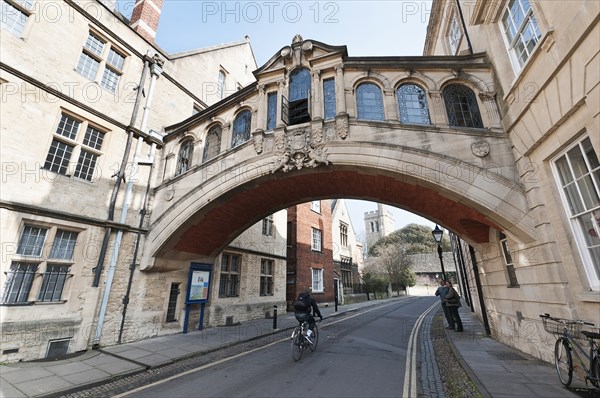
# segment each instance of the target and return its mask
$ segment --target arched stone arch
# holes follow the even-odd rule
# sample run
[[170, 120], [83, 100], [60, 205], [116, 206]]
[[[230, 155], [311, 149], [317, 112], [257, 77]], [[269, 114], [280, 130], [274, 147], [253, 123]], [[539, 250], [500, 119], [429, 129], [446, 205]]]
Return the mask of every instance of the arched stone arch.
[[351, 83], [350, 86], [353, 94], [355, 94], [356, 89], [360, 84], [369, 83], [375, 84], [381, 89], [382, 93], [383, 93], [386, 88], [390, 88], [384, 84], [382, 80], [377, 78], [372, 75], [367, 75], [363, 76], [359, 76], [354, 79]]
[[403, 84], [411, 83], [419, 85], [427, 92], [431, 90], [437, 90], [437, 84], [433, 79], [426, 75], [419, 72], [415, 72], [411, 73], [407, 73], [405, 76], [399, 76], [395, 78], [392, 82], [391, 86], [395, 92], [399, 86]]
[[[159, 257], [172, 250], [181, 250], [209, 256], [219, 251], [228, 241], [266, 214], [302, 201], [305, 197], [326, 197], [339, 196], [371, 199], [401, 207], [440, 223], [474, 244], [489, 242], [489, 228], [507, 230], [523, 241], [532, 241], [535, 234], [523, 188], [511, 179], [460, 159], [431, 151], [399, 145], [382, 146], [376, 142], [339, 141], [328, 147], [330, 165], [286, 173], [272, 174], [272, 155], [263, 153], [239, 162], [239, 153], [230, 153], [223, 163], [231, 166], [216, 173], [191, 175], [157, 190], [154, 211], [147, 239], [143, 269], [152, 267], [152, 257]], [[338, 184], [341, 180], [354, 182], [351, 184]], [[175, 192], [169, 203], [169, 192]], [[247, 211], [249, 203], [253, 207], [251, 212]], [[252, 149], [245, 148], [247, 155]]]

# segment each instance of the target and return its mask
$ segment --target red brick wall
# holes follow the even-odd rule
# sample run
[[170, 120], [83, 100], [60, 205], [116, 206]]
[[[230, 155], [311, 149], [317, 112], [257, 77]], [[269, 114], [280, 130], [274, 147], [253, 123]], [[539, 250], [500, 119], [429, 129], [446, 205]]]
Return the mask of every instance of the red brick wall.
[[[163, 0], [143, 0], [134, 7], [130, 23], [132, 25], [140, 20], [156, 32], [159, 24], [160, 14], [158, 10], [149, 3], [151, 2], [160, 9], [162, 9]], [[149, 32], [139, 25], [133, 29], [150, 42], [154, 42], [154, 37]]]
[[[318, 303], [334, 301], [334, 280], [332, 247], [331, 228], [331, 200], [321, 200], [321, 214], [311, 210], [311, 202], [288, 208], [288, 223], [292, 225], [287, 231], [292, 234], [288, 238], [288, 272], [295, 272], [295, 285], [288, 284], [287, 300], [292, 301], [307, 287], [312, 286], [312, 268], [323, 268], [323, 282], [324, 292], [313, 292], [313, 295]], [[312, 227], [322, 231], [322, 252], [312, 250]], [[290, 274], [288, 280], [292, 279]]]

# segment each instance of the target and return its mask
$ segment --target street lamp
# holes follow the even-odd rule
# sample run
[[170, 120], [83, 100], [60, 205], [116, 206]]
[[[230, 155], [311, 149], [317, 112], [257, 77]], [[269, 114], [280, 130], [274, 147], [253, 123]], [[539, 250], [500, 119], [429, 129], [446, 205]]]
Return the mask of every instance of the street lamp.
[[442, 250], [441, 245], [443, 233], [443, 230], [439, 228], [439, 227], [436, 223], [436, 226], [432, 233], [434, 239], [437, 244], [438, 253], [441, 266], [442, 274], [442, 279], [446, 279], [443, 261], [442, 256]]

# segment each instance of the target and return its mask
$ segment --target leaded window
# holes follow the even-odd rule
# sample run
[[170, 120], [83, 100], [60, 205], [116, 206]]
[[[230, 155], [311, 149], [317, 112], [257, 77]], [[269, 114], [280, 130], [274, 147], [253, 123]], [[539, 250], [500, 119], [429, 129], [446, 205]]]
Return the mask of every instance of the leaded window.
[[28, 18], [32, 13], [34, 0], [2, 0], [0, 12], [0, 23], [2, 27], [18, 37], [21, 37], [25, 28]]
[[316, 201], [311, 201], [311, 207], [310, 205], [311, 210], [317, 213], [321, 213], [321, 201], [319, 200], [314, 200]]
[[193, 148], [193, 140], [188, 140], [182, 143], [179, 151], [176, 170], [175, 174], [176, 176], [184, 173], [190, 169], [192, 164]]
[[[2, 303], [28, 303], [31, 288], [38, 268], [44, 269], [40, 290], [37, 294], [37, 301], [57, 302], [61, 300], [66, 281], [69, 276], [70, 268], [73, 264], [73, 259], [77, 241], [78, 233], [55, 227], [42, 227], [26, 224], [20, 234], [18, 246], [9, 271], [7, 277], [2, 298]], [[47, 239], [53, 242], [51, 248], [46, 246]]]
[[42, 255], [42, 251], [48, 230], [47, 228], [36, 227], [36, 226], [25, 225], [20, 237], [16, 253], [23, 256], [30, 256], [39, 257]]
[[55, 236], [54, 241], [50, 255], [50, 259], [72, 260], [78, 233], [73, 231], [69, 231], [58, 229]]
[[294, 101], [302, 99], [307, 99], [309, 95], [311, 88], [311, 76], [309, 70], [304, 68], [298, 68], [291, 72], [290, 76], [289, 91], [289, 102]]
[[238, 114], [233, 124], [232, 143], [231, 147], [234, 148], [250, 139], [251, 123], [251, 111], [245, 110]]
[[272, 237], [274, 236], [274, 228], [273, 215], [270, 215], [262, 220], [262, 235]]
[[225, 85], [225, 81], [226, 77], [224, 72], [223, 71], [219, 71], [218, 77], [217, 90], [217, 94], [219, 99], [221, 99], [224, 97]]
[[400, 121], [402, 123], [430, 124], [430, 120], [426, 95], [425, 91], [420, 87], [414, 84], [403, 84], [396, 91], [398, 109]]
[[222, 256], [220, 277], [219, 284], [219, 297], [235, 297], [239, 296], [239, 282], [240, 278], [241, 256], [233, 254], [224, 253]]
[[178, 295], [180, 294], [179, 283], [171, 283], [169, 295], [169, 299], [167, 309], [166, 318], [166, 322], [173, 322], [177, 321], [177, 307]]
[[483, 128], [483, 125], [476, 98], [475, 94], [466, 86], [458, 84], [452, 84], [443, 89], [443, 94], [444, 100], [450, 126], [457, 127]]
[[100, 85], [111, 92], [116, 93], [120, 79], [123, 73], [123, 68], [125, 61], [125, 56], [115, 49], [112, 45], [95, 33], [89, 32], [77, 65], [75, 70], [85, 77], [91, 80], [96, 80], [99, 70], [102, 70], [102, 75], [99, 81]]
[[501, 247], [503, 259], [505, 264], [509, 280], [509, 287], [517, 287], [519, 286], [510, 249], [508, 239], [504, 233], [499, 232], [498, 236]]
[[561, 189], [562, 196], [570, 223], [580, 252], [591, 287], [595, 290], [600, 289], [600, 162], [589, 137], [585, 137], [567, 150], [554, 161], [557, 181]]
[[38, 264], [19, 262], [12, 262], [10, 268], [10, 269], [6, 276], [4, 291], [2, 302], [7, 304], [20, 303], [27, 303], [34, 277], [38, 267]]
[[456, 14], [452, 19], [449, 32], [448, 33], [448, 42], [450, 49], [451, 55], [456, 55], [462, 35], [457, 17], [456, 18]]
[[273, 295], [273, 290], [274, 268], [274, 261], [267, 259], [261, 259], [260, 282], [260, 296], [266, 296]]
[[511, 0], [508, 4], [502, 18], [502, 26], [505, 38], [508, 45], [508, 49], [516, 69], [520, 69], [530, 56], [539, 41], [541, 37], [541, 32], [529, 1], [527, 0]]
[[340, 242], [341, 246], [346, 247], [348, 246], [348, 224], [344, 223], [345, 222], [340, 222]]
[[276, 127], [277, 109], [277, 92], [272, 92], [267, 94], [267, 125], [266, 127], [267, 131], [272, 130]]
[[323, 90], [324, 112], [324, 119], [331, 119], [335, 117], [336, 113], [336, 104], [335, 83], [335, 79], [333, 78], [323, 80]]
[[309, 97], [311, 90], [311, 75], [309, 70], [304, 68], [297, 68], [290, 74], [288, 99], [283, 102], [288, 101], [288, 117], [289, 125], [294, 125], [304, 123], [310, 121], [309, 104]]
[[215, 126], [209, 130], [207, 136], [203, 154], [203, 163], [215, 157], [220, 153], [221, 141], [221, 126]]
[[356, 90], [357, 114], [357, 119], [368, 120], [384, 120], [384, 109], [381, 89], [376, 84], [370, 83], [363, 83], [358, 86]]
[[[75, 169], [74, 176], [87, 181], [92, 181], [104, 139], [105, 133], [85, 122], [80, 121], [67, 114], [62, 114], [44, 164], [44, 168], [53, 172], [64, 175], [68, 175], [70, 161], [73, 154], [79, 152], [78, 158]], [[82, 137], [78, 137], [80, 128], [85, 127], [85, 133]]]
[[46, 271], [43, 275], [42, 284], [38, 297], [38, 301], [50, 302], [55, 301], [60, 301], [66, 280], [68, 276], [70, 268], [68, 265], [46, 265]]

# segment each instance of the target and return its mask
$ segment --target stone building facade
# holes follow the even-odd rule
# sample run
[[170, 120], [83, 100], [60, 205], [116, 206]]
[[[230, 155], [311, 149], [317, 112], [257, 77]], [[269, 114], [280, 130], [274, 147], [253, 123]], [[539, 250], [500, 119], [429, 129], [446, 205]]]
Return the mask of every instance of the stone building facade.
[[[149, 187], [158, 184], [168, 170], [158, 166], [157, 154], [164, 149], [163, 127], [187, 118], [254, 80], [251, 72], [256, 66], [248, 40], [181, 54], [168, 54], [154, 44], [148, 29], [156, 31], [162, 1], [140, 1], [131, 21], [114, 10], [112, 1], [62, 1], [52, 3], [52, 11], [44, 1], [3, 1], [0, 41], [0, 89], [2, 93], [2, 188], [0, 192], [0, 209], [2, 245], [0, 318], [2, 323], [2, 348], [0, 362], [53, 357], [84, 350], [98, 344], [109, 345], [182, 330], [184, 299], [188, 276], [184, 262], [178, 270], [149, 275], [139, 272], [140, 246], [147, 229], [147, 219], [152, 203]], [[243, 261], [258, 269], [258, 258], [269, 258], [282, 273], [285, 250], [251, 251], [236, 242], [234, 248], [244, 256]], [[281, 234], [269, 238], [285, 246], [285, 214], [275, 214], [272, 220]], [[187, 161], [181, 153], [173, 153], [174, 167], [181, 171]], [[260, 225], [239, 240], [254, 241], [261, 238]], [[245, 314], [235, 317], [265, 316], [265, 312]], [[209, 322], [221, 323], [213, 310]], [[219, 302], [217, 289], [213, 289], [215, 303]], [[273, 291], [284, 291], [282, 286], [274, 285]], [[253, 293], [254, 286], [242, 286]]]
[[[495, 338], [545, 360], [553, 360], [553, 337], [544, 331], [538, 315], [545, 313], [569, 319], [581, 319], [600, 324], [600, 133], [599, 125], [600, 95], [600, 48], [598, 44], [600, 6], [598, 2], [580, 1], [563, 2], [526, 0], [476, 1], [434, 0], [423, 55], [452, 55], [484, 53], [494, 69], [492, 94], [498, 103], [503, 127], [512, 144], [518, 180], [524, 187], [530, 214], [535, 224], [535, 240], [525, 240], [501, 228], [491, 229], [489, 243], [483, 244], [461, 241], [474, 304], [480, 316], [486, 319]], [[476, 290], [475, 272], [481, 277], [481, 291]]]
[[[361, 293], [362, 278], [360, 273], [363, 263], [362, 243], [358, 241], [346, 204], [345, 199], [336, 199], [331, 201], [332, 205], [332, 228], [331, 226], [334, 271], [339, 281], [338, 286], [338, 303], [342, 304], [352, 299], [351, 295]], [[348, 300], [344, 299], [348, 294]]]

